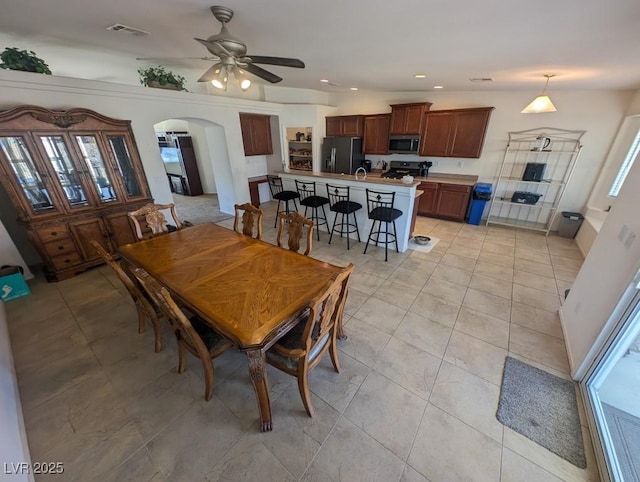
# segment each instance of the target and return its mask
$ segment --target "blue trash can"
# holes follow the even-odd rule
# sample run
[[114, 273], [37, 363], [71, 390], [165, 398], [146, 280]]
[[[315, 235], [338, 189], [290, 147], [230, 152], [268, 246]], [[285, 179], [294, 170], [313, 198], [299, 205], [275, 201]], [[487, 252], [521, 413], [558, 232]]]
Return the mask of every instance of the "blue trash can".
[[469, 206], [468, 215], [468, 224], [478, 225], [480, 224], [487, 201], [491, 199], [492, 189], [492, 184], [488, 183], [476, 183], [476, 184], [472, 193], [472, 199]]

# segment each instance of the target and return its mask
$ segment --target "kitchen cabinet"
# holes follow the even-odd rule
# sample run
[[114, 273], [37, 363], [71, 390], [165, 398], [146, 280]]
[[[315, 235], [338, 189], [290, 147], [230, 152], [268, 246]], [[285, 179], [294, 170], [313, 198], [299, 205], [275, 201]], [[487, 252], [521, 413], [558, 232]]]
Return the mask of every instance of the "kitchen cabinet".
[[269, 155], [273, 154], [270, 120], [270, 116], [257, 114], [239, 113], [242, 133], [245, 156], [262, 155]]
[[363, 153], [367, 154], [380, 154], [384, 155], [388, 154], [388, 142], [390, 126], [390, 114], [383, 114], [379, 115], [364, 116]]
[[426, 102], [424, 103], [398, 104], [391, 105], [392, 110], [390, 124], [390, 135], [420, 134], [425, 114], [430, 109], [431, 103]]
[[[569, 182], [582, 148], [580, 139], [586, 132], [544, 127], [522, 131], [509, 132], [509, 138], [498, 177], [495, 183], [486, 225], [494, 224], [529, 229], [549, 234], [565, 191], [566, 186]], [[533, 176], [532, 171], [538, 173]]]
[[471, 186], [445, 183], [429, 182], [423, 182], [416, 188], [425, 192], [419, 199], [418, 208], [418, 215], [441, 218], [462, 222], [465, 217], [471, 193]]
[[330, 116], [326, 117], [326, 136], [343, 136], [362, 137], [364, 133], [364, 116], [360, 115], [350, 115], [348, 116]]
[[490, 115], [494, 107], [481, 108], [459, 109], [426, 112], [422, 131], [420, 152], [420, 156], [439, 157], [480, 158]]
[[148, 187], [129, 121], [112, 119], [87, 109], [73, 109], [66, 111], [55, 111], [33, 106], [23, 106], [0, 112], [0, 179], [18, 213], [19, 219], [43, 260], [47, 279], [51, 281], [68, 278], [93, 266], [103, 263], [90, 245], [90, 240], [98, 240], [110, 253], [122, 244], [136, 240], [126, 214], [151, 201]]

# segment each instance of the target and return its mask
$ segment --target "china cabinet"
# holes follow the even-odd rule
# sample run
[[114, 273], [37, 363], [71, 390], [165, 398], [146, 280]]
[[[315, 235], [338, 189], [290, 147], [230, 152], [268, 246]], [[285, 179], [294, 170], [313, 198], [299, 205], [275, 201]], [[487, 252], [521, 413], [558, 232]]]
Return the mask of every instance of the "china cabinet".
[[112, 253], [118, 246], [137, 240], [126, 214], [151, 201], [148, 187], [129, 121], [113, 119], [87, 109], [73, 109], [66, 111], [56, 111], [33, 106], [21, 106], [0, 113], [0, 179], [18, 213], [19, 220], [26, 227], [29, 237], [44, 261], [47, 280], [65, 279], [103, 262], [90, 244], [95, 239]]

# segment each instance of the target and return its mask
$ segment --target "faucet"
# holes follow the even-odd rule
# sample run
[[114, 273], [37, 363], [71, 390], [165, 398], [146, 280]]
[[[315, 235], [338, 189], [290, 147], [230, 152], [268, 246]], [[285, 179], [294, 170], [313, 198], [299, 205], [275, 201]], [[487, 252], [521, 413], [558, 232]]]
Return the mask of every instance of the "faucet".
[[355, 180], [358, 180], [358, 174], [361, 170], [364, 172], [364, 176], [363, 179], [366, 179], [367, 175], [367, 172], [365, 168], [364, 167], [360, 167], [354, 172]]

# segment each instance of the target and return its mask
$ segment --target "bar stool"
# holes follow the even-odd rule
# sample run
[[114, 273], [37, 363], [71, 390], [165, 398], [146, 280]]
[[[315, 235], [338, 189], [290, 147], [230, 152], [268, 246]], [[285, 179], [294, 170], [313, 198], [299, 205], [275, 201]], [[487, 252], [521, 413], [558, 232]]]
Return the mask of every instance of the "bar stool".
[[[323, 224], [327, 226], [327, 231], [330, 233], [328, 226], [324, 205], [329, 204], [329, 199], [325, 197], [317, 195], [316, 192], [315, 182], [308, 182], [295, 180], [297, 191], [300, 197], [300, 204], [305, 207], [304, 217], [307, 217], [307, 209], [312, 208], [311, 219], [315, 224], [318, 242], [320, 239], [319, 233], [320, 231], [319, 226]], [[319, 217], [318, 208], [322, 208], [323, 217]]]
[[[330, 245], [334, 232], [338, 226], [341, 238], [345, 233], [347, 237], [347, 249], [350, 250], [350, 239], [349, 234], [355, 231], [359, 242], [361, 241], [358, 228], [356, 216], [356, 212], [362, 208], [362, 204], [350, 200], [350, 186], [338, 186], [327, 184], [326, 187], [331, 211], [336, 213], [332, 227], [329, 242]], [[349, 222], [349, 214], [353, 214], [353, 223]], [[338, 214], [341, 214], [341, 222], [337, 224]]]
[[[276, 216], [274, 224], [274, 228], [277, 228], [278, 216], [283, 212], [289, 214], [290, 210], [289, 205], [289, 201], [293, 201], [296, 212], [298, 209], [295, 199], [300, 197], [297, 191], [284, 190], [282, 180], [279, 176], [267, 175], [267, 179], [269, 184], [272, 198], [278, 200]], [[280, 206], [281, 202], [285, 202], [285, 210], [281, 211]]]
[[[396, 252], [399, 252], [397, 240], [397, 234], [395, 220], [402, 216], [403, 212], [394, 208], [395, 192], [383, 192], [366, 189], [368, 213], [368, 218], [373, 221], [367, 243], [364, 250], [365, 255], [369, 244], [372, 239], [376, 244], [383, 243], [385, 246], [385, 262], [388, 261], [388, 244], [395, 242]], [[393, 232], [389, 233], [389, 225], [391, 222], [393, 226]], [[385, 228], [383, 232], [381, 223], [385, 223]], [[380, 235], [384, 235], [384, 241], [380, 240]], [[374, 231], [377, 221], [378, 229]]]

